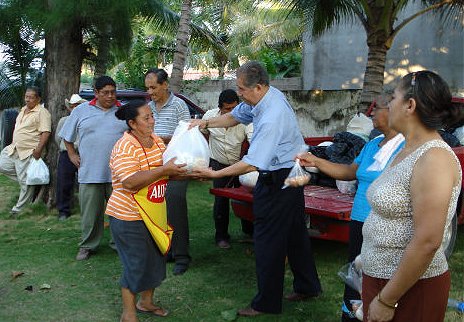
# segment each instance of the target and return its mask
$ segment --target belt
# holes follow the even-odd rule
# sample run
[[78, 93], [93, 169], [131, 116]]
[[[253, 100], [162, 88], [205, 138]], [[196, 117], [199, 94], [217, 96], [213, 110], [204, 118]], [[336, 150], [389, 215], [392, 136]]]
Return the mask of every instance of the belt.
[[262, 170], [258, 170], [259, 174], [258, 179], [262, 181], [265, 185], [272, 185], [276, 183], [282, 182], [284, 181], [280, 177], [281, 172], [287, 171], [290, 169], [282, 168], [284, 169], [273, 170], [275, 171]]

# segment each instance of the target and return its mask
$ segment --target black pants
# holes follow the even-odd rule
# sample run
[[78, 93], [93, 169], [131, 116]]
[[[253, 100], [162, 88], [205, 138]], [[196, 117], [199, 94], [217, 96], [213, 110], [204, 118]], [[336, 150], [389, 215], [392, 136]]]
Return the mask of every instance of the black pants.
[[72, 204], [74, 188], [76, 181], [76, 175], [78, 170], [74, 164], [70, 160], [67, 151], [61, 151], [59, 154], [57, 168], [57, 177], [56, 200], [56, 206], [59, 212], [59, 216], [64, 216], [69, 217], [70, 215]]
[[[352, 262], [361, 252], [362, 242], [363, 242], [362, 229], [364, 223], [359, 221], [351, 220], [349, 226], [350, 229], [349, 234], [349, 251], [348, 262]], [[348, 310], [352, 311], [352, 306], [349, 300], [360, 300], [361, 298], [359, 292], [353, 289], [345, 283], [343, 300], [345, 305]], [[342, 312], [341, 322], [358, 321], [356, 317]]]
[[170, 180], [167, 185], [166, 194], [167, 214], [168, 222], [173, 226], [174, 230], [171, 249], [176, 264], [181, 264], [188, 265], [191, 260], [189, 253], [189, 230], [188, 211], [186, 195], [187, 192], [188, 180]]
[[303, 294], [314, 295], [321, 292], [321, 287], [313, 257], [310, 240], [305, 223], [303, 187], [281, 189], [284, 181], [291, 169], [282, 169], [266, 173], [261, 171], [254, 192], [253, 212], [255, 217], [254, 228], [254, 240], [258, 293], [254, 298], [251, 305], [256, 310], [269, 313], [280, 313], [282, 309], [282, 303], [285, 267], [285, 257], [288, 256], [288, 261], [294, 277], [293, 288], [295, 292]]
[[[229, 222], [229, 215], [230, 205], [229, 198], [216, 196], [215, 199], [213, 209], [213, 216], [215, 224], [215, 238], [216, 242], [223, 240], [228, 241], [230, 240], [230, 236], [228, 232]], [[239, 187], [240, 185], [238, 177], [223, 177], [221, 178], [213, 179], [213, 187], [216, 188], [235, 187]], [[241, 219], [242, 230], [245, 234], [252, 235], [253, 229], [253, 224], [249, 221]], [[220, 170], [224, 168], [228, 167], [228, 165], [223, 164], [213, 159], [210, 159], [210, 165], [213, 170]]]

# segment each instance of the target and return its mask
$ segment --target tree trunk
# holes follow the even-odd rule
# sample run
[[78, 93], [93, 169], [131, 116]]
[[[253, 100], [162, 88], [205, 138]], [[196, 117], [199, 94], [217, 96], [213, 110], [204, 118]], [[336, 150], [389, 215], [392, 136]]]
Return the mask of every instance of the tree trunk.
[[173, 92], [179, 92], [182, 88], [183, 70], [184, 70], [188, 47], [188, 44], [191, 32], [190, 24], [191, 18], [192, 0], [183, 0], [180, 19], [179, 23], [179, 27], [176, 38], [176, 46], [174, 55], [173, 60], [173, 66], [170, 83], [170, 87]]
[[368, 108], [374, 99], [381, 93], [383, 89], [384, 79], [384, 75], [386, 59], [387, 49], [385, 44], [378, 45], [370, 45], [368, 48], [368, 54], [364, 77], [363, 86], [361, 94], [361, 100], [358, 108], [360, 112], [365, 112]]
[[46, 99], [45, 106], [50, 112], [52, 120], [52, 134], [48, 144], [48, 150], [46, 159], [49, 166], [51, 178], [48, 193], [45, 194], [44, 200], [49, 208], [54, 207], [56, 202], [55, 198], [56, 190], [56, 176], [58, 149], [54, 139], [55, 131], [58, 122], [61, 117], [67, 115], [64, 103], [66, 98], [68, 98], [74, 93], [79, 93], [80, 78], [82, 62], [82, 33], [80, 25], [77, 22], [73, 23], [68, 22], [67, 24], [46, 33], [45, 41], [46, 76], [45, 95]]
[[[387, 42], [393, 31], [393, 19], [387, 19], [393, 15], [394, 6], [389, 1], [388, 10], [385, 8], [386, 3], [373, 0], [369, 0], [368, 3], [370, 10], [370, 17], [367, 22], [366, 29], [368, 54], [360, 102], [358, 109], [361, 112], [366, 112], [373, 100], [383, 91], [385, 65], [386, 61], [386, 56], [388, 49]], [[388, 23], [380, 25], [379, 21], [387, 21]]]
[[218, 78], [220, 79], [224, 79], [225, 73], [225, 66], [222, 65], [218, 67]]
[[98, 37], [97, 52], [94, 76], [95, 80], [98, 77], [106, 74], [109, 57], [110, 51], [110, 39], [109, 35], [108, 26], [99, 32], [102, 32]]

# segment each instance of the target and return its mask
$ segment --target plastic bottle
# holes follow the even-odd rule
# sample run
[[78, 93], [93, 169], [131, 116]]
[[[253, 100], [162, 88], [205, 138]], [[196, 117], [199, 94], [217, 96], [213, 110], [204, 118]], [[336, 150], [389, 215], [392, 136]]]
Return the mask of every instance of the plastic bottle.
[[457, 311], [461, 313], [464, 313], [464, 302], [458, 301], [459, 300], [449, 298], [448, 301], [448, 305], [446, 305], [450, 308], [452, 308]]

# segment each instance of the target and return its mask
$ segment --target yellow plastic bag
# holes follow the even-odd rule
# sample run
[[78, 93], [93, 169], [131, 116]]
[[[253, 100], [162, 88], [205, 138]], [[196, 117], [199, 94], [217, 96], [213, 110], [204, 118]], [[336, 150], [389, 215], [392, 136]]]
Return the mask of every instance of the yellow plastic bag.
[[140, 214], [143, 220], [163, 256], [167, 254], [171, 246], [171, 244], [173, 229], [169, 224], [167, 220], [167, 216], [165, 195], [167, 183], [168, 182], [167, 177], [164, 177], [133, 194], [135, 200]]

